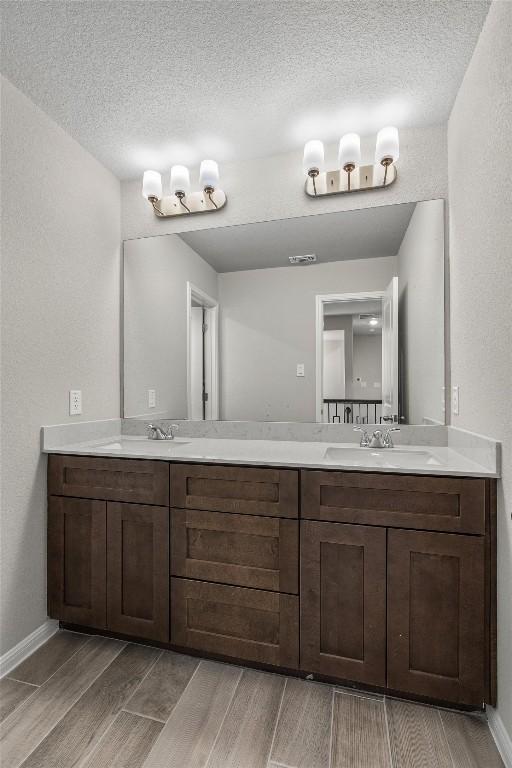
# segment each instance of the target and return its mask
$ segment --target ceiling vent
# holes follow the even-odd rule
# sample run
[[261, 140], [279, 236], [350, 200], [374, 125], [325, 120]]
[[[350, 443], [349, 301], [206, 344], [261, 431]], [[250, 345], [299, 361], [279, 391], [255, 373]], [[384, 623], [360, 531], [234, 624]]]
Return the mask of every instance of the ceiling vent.
[[306, 264], [316, 262], [316, 258], [317, 258], [315, 254], [307, 254], [309, 255], [294, 256], [290, 256], [289, 259], [290, 263], [294, 265], [299, 264]]

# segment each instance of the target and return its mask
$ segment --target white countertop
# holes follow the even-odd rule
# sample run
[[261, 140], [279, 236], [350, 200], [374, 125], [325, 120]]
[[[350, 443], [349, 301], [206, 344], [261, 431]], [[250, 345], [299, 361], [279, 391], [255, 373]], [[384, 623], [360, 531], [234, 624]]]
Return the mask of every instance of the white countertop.
[[178, 438], [173, 441], [157, 441], [135, 436], [120, 435], [65, 445], [43, 447], [43, 452], [52, 453], [105, 457], [150, 459], [185, 462], [212, 463], [343, 470], [474, 477], [498, 477], [497, 467], [492, 469], [474, 462], [452, 448], [420, 445], [398, 446], [392, 449], [377, 449], [361, 448], [355, 443], [336, 443], [190, 437]]

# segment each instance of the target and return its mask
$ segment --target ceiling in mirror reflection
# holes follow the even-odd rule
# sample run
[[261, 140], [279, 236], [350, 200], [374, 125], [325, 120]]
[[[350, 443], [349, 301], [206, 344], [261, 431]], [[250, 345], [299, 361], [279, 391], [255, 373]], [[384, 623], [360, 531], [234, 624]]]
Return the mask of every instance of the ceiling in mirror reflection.
[[182, 233], [178, 236], [219, 273], [244, 270], [280, 267], [305, 268], [304, 265], [289, 265], [289, 257], [315, 253], [317, 264], [322, 263], [392, 256], [397, 254], [415, 207], [415, 202], [400, 205], [384, 206], [357, 210], [346, 213], [318, 215]]

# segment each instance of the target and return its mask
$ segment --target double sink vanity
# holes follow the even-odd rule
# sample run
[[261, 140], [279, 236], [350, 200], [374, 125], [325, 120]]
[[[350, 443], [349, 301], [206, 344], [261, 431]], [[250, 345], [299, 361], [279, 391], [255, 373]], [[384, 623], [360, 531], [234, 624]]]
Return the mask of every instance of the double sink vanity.
[[464, 707], [479, 708], [495, 700], [495, 474], [448, 447], [403, 445], [379, 450], [347, 443], [183, 437], [170, 441], [120, 435], [111, 438], [58, 446], [48, 443], [48, 614], [70, 627], [98, 630], [205, 656], [240, 662]]
[[496, 512], [497, 444], [444, 425], [450, 412], [467, 418], [475, 404], [449, 380], [445, 350], [445, 211], [443, 199], [416, 202], [139, 238], [123, 243], [122, 420], [44, 429], [44, 449], [48, 454], [48, 600], [50, 616], [64, 624], [160, 644], [180, 651], [477, 710], [496, 701]]

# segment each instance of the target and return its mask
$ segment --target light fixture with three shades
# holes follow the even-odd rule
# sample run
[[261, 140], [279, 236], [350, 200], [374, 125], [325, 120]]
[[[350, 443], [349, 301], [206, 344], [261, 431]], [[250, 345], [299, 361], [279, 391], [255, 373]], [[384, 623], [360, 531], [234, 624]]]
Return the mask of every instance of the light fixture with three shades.
[[166, 217], [204, 212], [213, 212], [222, 208], [226, 203], [227, 199], [225, 193], [219, 188], [219, 170], [217, 162], [213, 160], [203, 160], [200, 165], [199, 178], [200, 191], [191, 192], [190, 174], [188, 168], [183, 165], [172, 165], [170, 173], [170, 196], [163, 196], [162, 176], [159, 172], [152, 170], [145, 171], [143, 177], [142, 194], [151, 204], [157, 217]]
[[[397, 127], [387, 126], [379, 131], [377, 137], [374, 164], [361, 166], [361, 143], [358, 133], [347, 133], [340, 138], [338, 156], [338, 169], [331, 171], [324, 171], [324, 143], [317, 139], [308, 141], [304, 146], [303, 169], [307, 177], [305, 190], [308, 195], [315, 197], [387, 187], [395, 181], [397, 174], [395, 163], [399, 156], [399, 141]], [[393, 173], [388, 172], [391, 165]]]

